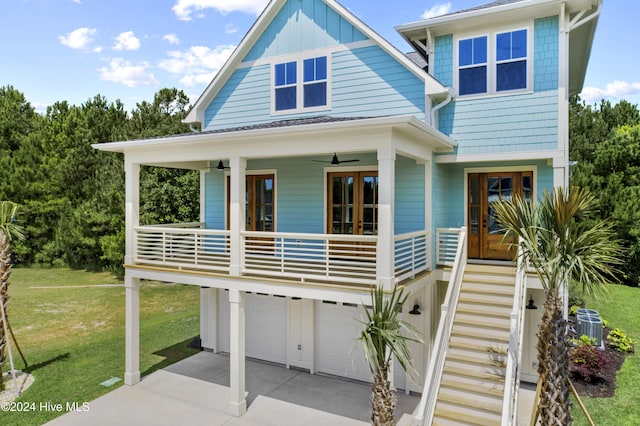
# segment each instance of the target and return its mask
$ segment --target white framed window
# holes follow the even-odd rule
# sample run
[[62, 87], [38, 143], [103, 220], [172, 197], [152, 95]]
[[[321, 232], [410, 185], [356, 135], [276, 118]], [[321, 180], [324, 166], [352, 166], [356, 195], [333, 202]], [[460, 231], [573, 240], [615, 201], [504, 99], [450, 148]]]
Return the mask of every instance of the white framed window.
[[272, 97], [272, 114], [281, 114], [328, 109], [330, 96], [329, 56], [316, 56], [314, 57], [298, 58], [273, 64], [272, 69], [272, 80], [273, 84]]
[[454, 79], [459, 96], [487, 95], [518, 91], [526, 91], [531, 89], [533, 63], [531, 54], [532, 48], [531, 33], [530, 27], [515, 29], [501, 30], [486, 34], [461, 37], [457, 39], [456, 48], [456, 69]]

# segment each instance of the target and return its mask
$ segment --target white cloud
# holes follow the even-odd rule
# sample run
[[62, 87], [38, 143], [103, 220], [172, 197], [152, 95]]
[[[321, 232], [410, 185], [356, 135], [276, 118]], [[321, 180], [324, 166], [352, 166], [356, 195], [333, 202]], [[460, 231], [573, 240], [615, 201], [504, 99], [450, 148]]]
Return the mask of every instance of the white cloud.
[[[233, 12], [241, 12], [259, 15], [263, 10], [268, 2], [268, 0], [186, 0], [177, 0], [172, 9], [177, 17], [181, 20], [188, 21], [192, 19], [191, 15], [194, 11], [198, 11], [211, 8], [224, 15]], [[204, 16], [199, 13], [199, 17]]]
[[113, 49], [116, 50], [135, 50], [139, 49], [140, 45], [140, 40], [135, 36], [133, 31], [126, 31], [128, 32], [123, 32], [118, 35], [115, 40], [116, 40]]
[[629, 83], [625, 81], [616, 80], [610, 83], [608, 83], [604, 89], [593, 87], [584, 87], [581, 93], [581, 98], [588, 103], [593, 102], [598, 102], [603, 99], [607, 99], [612, 98], [619, 99], [629, 95], [640, 93], [640, 82]]
[[227, 34], [235, 34], [238, 30], [238, 29], [233, 23], [229, 23], [225, 25], [224, 32]]
[[145, 61], [134, 64], [121, 58], [115, 58], [110, 61], [109, 66], [98, 69], [102, 80], [123, 84], [131, 88], [142, 86], [152, 86], [160, 84], [150, 70], [149, 64]]
[[86, 49], [93, 40], [93, 36], [96, 34], [97, 30], [94, 28], [81, 27], [63, 36], [58, 37], [59, 41], [64, 45], [74, 49]]
[[158, 67], [175, 75], [180, 75], [180, 82], [187, 86], [210, 82], [216, 73], [224, 64], [233, 52], [236, 47], [232, 45], [222, 45], [212, 49], [205, 46], [193, 46], [186, 51], [171, 51], [167, 52], [168, 58], [160, 62]]
[[173, 45], [177, 45], [180, 43], [179, 39], [175, 33], [171, 33], [163, 36], [163, 40], [168, 42], [168, 43]]
[[451, 9], [451, 4], [452, 3], [448, 2], [443, 4], [435, 4], [432, 8], [425, 11], [421, 16], [422, 19], [428, 19], [434, 17], [443, 15], [449, 13]]

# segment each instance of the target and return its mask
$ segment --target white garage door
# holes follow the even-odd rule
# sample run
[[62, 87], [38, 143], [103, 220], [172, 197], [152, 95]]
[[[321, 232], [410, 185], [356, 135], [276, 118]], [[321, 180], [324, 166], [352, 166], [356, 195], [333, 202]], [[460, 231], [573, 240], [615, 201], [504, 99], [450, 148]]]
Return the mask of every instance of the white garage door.
[[315, 342], [316, 354], [316, 371], [371, 382], [371, 374], [364, 355], [361, 344], [358, 338], [363, 326], [359, 320], [363, 314], [362, 306], [348, 305], [320, 301], [316, 301], [315, 310], [315, 326], [316, 338]]
[[[247, 293], [245, 308], [246, 344], [246, 356], [259, 359], [286, 364], [286, 337], [287, 333], [286, 316], [286, 298], [260, 294]], [[229, 330], [230, 315], [228, 291], [223, 291], [223, 297], [221, 298], [220, 315], [221, 322], [222, 350], [228, 352], [230, 347]]]

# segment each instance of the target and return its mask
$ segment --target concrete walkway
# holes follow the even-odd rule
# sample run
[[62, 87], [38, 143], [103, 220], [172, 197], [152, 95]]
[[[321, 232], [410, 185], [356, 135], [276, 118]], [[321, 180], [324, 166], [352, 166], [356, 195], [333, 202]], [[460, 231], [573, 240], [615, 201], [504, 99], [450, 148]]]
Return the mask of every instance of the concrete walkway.
[[[202, 352], [144, 377], [140, 383], [134, 386], [123, 386], [89, 403], [85, 412], [70, 412], [48, 423], [53, 426], [92, 425], [155, 425], [200, 424], [234, 426], [317, 426], [335, 425], [339, 426], [369, 425], [370, 384], [321, 375], [312, 375], [305, 372], [259, 361], [247, 360], [246, 369], [248, 410], [244, 416], [237, 418], [228, 414], [229, 389], [229, 359], [226, 355]], [[528, 386], [522, 386], [519, 403], [519, 424], [528, 424], [535, 390]], [[396, 413], [397, 420], [404, 415], [403, 423], [408, 422], [410, 414], [418, 404], [419, 397], [399, 392]]]

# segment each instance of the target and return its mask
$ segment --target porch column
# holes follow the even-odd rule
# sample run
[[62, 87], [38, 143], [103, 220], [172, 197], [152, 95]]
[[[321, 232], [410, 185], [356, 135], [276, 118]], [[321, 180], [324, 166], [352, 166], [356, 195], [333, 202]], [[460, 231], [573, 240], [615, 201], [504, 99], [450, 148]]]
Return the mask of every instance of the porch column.
[[245, 292], [239, 290], [229, 289], [230, 315], [230, 394], [229, 413], [234, 416], [242, 416], [246, 411], [245, 372], [245, 304], [246, 296]]
[[125, 295], [126, 301], [125, 312], [126, 316], [125, 347], [125, 368], [124, 381], [126, 385], [134, 385], [140, 382], [140, 378], [139, 323], [139, 293], [140, 279], [132, 277], [127, 272], [125, 275]]
[[211, 350], [215, 353], [219, 352], [218, 339], [218, 326], [219, 322], [218, 307], [218, 288], [200, 287], [200, 330], [201, 346], [205, 349]]
[[246, 228], [245, 211], [246, 176], [246, 159], [238, 157], [231, 157], [229, 161], [231, 174], [230, 179], [230, 207], [229, 211], [230, 235], [230, 275], [235, 276], [241, 275], [243, 260], [244, 245], [241, 233]]
[[135, 256], [134, 228], [139, 226], [140, 186], [140, 164], [134, 163], [125, 158], [125, 219], [126, 227], [125, 240], [126, 238], [124, 264], [129, 265], [133, 264]]
[[394, 215], [395, 201], [394, 197], [395, 187], [395, 160], [396, 154], [395, 149], [388, 147], [378, 149], [378, 224], [377, 257], [376, 272], [378, 284], [389, 290], [393, 288], [395, 279], [394, 272], [394, 265], [395, 261], [394, 256], [395, 249], [394, 244]]

